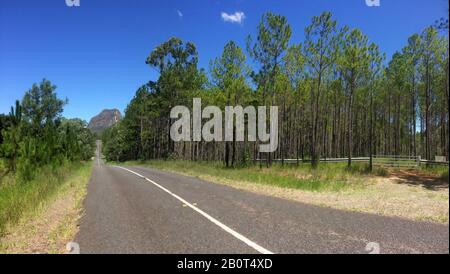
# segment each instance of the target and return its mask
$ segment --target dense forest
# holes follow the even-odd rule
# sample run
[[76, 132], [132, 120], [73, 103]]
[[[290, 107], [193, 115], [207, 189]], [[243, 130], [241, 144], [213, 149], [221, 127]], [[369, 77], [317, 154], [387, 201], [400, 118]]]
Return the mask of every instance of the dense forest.
[[[79, 119], [66, 119], [62, 117], [63, 108], [69, 101], [59, 99], [55, 93], [56, 87], [49, 81], [44, 79], [41, 83], [33, 85], [31, 89], [25, 93], [22, 101], [16, 101], [16, 105], [12, 107], [9, 115], [0, 115], [0, 159], [4, 159], [6, 172], [15, 175], [20, 182], [32, 180], [42, 167], [57, 168], [63, 164], [82, 160], [90, 160], [94, 154], [95, 144], [95, 137], [86, 127], [86, 122]], [[7, 174], [0, 174], [2, 176]]]
[[[193, 43], [172, 38], [155, 48], [146, 59], [146, 64], [159, 71], [159, 78], [140, 87], [126, 109], [125, 116], [121, 122], [106, 132], [103, 137], [104, 153], [108, 160], [120, 161], [140, 159], [173, 159], [223, 161], [226, 166], [235, 166], [251, 163], [257, 159], [265, 159], [269, 165], [275, 159], [309, 159], [315, 167], [321, 158], [347, 158], [350, 166], [352, 157], [375, 155], [396, 155], [419, 156], [425, 159], [433, 159], [438, 155], [448, 157], [449, 109], [449, 64], [448, 21], [428, 27], [418, 34], [412, 34], [401, 49], [388, 60], [375, 43], [359, 30], [339, 25], [328, 11], [312, 18], [310, 25], [305, 28], [303, 43], [296, 44], [291, 41], [292, 29], [285, 17], [271, 13], [264, 14], [257, 28], [256, 37], [248, 36], [246, 50], [242, 49], [232, 40], [224, 46], [222, 55], [211, 61], [208, 70], [198, 68], [198, 53]], [[192, 106], [193, 97], [201, 97], [203, 105], [228, 106], [266, 106], [275, 105], [279, 107], [279, 146], [275, 153], [259, 153], [257, 142], [173, 142], [170, 138], [170, 109], [178, 105]]]

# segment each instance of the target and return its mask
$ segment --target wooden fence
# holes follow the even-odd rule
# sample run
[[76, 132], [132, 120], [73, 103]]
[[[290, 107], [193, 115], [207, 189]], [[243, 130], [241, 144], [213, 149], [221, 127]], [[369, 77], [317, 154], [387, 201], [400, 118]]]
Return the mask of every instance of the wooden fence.
[[[439, 162], [426, 160], [422, 160], [420, 156], [405, 156], [383, 155], [373, 155], [373, 164], [383, 166], [395, 167], [414, 168], [419, 167], [422, 165], [435, 165], [448, 166], [450, 162]], [[272, 161], [276, 163], [294, 164], [301, 163], [299, 164], [308, 163], [312, 161], [309, 159], [273, 159]], [[349, 158], [322, 158], [319, 162], [326, 163], [336, 163], [347, 162]], [[354, 157], [351, 162], [369, 162], [370, 158], [368, 157]], [[257, 159], [256, 161], [266, 162], [268, 159]]]

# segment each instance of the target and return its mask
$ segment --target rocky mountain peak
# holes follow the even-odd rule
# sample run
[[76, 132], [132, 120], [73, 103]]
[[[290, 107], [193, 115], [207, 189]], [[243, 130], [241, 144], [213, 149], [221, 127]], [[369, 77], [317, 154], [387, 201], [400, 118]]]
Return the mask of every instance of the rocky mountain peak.
[[100, 133], [104, 131], [106, 129], [111, 127], [121, 120], [122, 118], [121, 112], [117, 109], [105, 109], [99, 114], [93, 117], [90, 121], [88, 125], [88, 127], [92, 132], [96, 133]]

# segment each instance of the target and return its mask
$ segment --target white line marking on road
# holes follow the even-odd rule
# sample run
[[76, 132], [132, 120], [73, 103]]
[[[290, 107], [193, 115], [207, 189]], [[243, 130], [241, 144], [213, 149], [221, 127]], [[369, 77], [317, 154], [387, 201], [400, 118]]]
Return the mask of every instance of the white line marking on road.
[[274, 253], [262, 247], [241, 234], [235, 231], [200, 209], [195, 206], [174, 193], [155, 182], [145, 177], [140, 174], [126, 168], [118, 166], [114, 166], [114, 167], [122, 169], [131, 173], [151, 183], [180, 201], [185, 204], [189, 207], [203, 216], [207, 219], [227, 232], [236, 238], [240, 240], [257, 251], [263, 254], [274, 254]]
[[100, 168], [100, 146], [98, 142], [97, 143], [96, 155], [97, 157], [97, 164]]

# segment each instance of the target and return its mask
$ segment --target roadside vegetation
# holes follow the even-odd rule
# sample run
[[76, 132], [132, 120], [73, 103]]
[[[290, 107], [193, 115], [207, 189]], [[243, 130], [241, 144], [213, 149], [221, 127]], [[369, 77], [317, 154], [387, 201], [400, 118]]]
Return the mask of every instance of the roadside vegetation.
[[79, 163], [71, 163], [67, 162], [56, 167], [44, 167], [40, 169], [38, 174], [32, 180], [25, 182], [17, 182], [12, 175], [3, 176], [0, 180], [1, 185], [0, 190], [0, 208], [2, 209], [0, 213], [0, 236], [2, 235], [6, 226], [15, 224], [20, 220], [22, 216], [34, 212], [38, 210], [60, 191], [62, 186], [81, 170], [90, 169], [91, 162]]
[[430, 165], [432, 166], [421, 166], [420, 170], [424, 175], [437, 176], [443, 181], [449, 182], [449, 166], [434, 166]]
[[[285, 188], [298, 189], [309, 191], [339, 191], [358, 188], [364, 188], [367, 182], [367, 178], [373, 177], [368, 174], [366, 164], [356, 164], [350, 169], [347, 168], [345, 163], [321, 165], [317, 170], [308, 165], [290, 165], [282, 166], [278, 164], [274, 164], [269, 168], [259, 168], [257, 165], [253, 166], [234, 168], [233, 169], [224, 167], [222, 162], [200, 162], [178, 161], [169, 161], [155, 160], [146, 162], [127, 162], [128, 165], [148, 165], [158, 169], [174, 171], [194, 176], [202, 175], [215, 177], [238, 181], [242, 181]], [[387, 174], [386, 170], [382, 168], [377, 168], [378, 174]]]
[[[95, 142], [94, 137], [86, 127], [86, 122], [79, 119], [66, 119], [62, 117], [63, 108], [69, 101], [57, 98], [56, 87], [49, 81], [44, 79], [41, 83], [33, 85], [31, 89], [27, 91], [21, 101], [17, 100], [9, 115], [0, 115], [0, 237], [2, 237], [24, 218], [42, 210], [56, 196], [63, 190], [65, 185], [81, 184], [73, 178], [78, 178], [80, 171], [86, 176], [90, 174], [91, 160], [94, 154]], [[86, 183], [86, 178], [82, 178], [82, 182]], [[12, 230], [19, 230], [18, 226]]]
[[86, 189], [92, 170], [92, 162], [84, 162], [82, 163], [68, 163], [54, 169], [45, 168], [32, 180], [24, 184], [4, 186], [0, 192], [0, 206], [3, 210], [0, 214], [1, 233], [0, 240], [0, 253], [64, 253], [66, 244], [72, 241], [78, 229], [78, 222], [82, 214], [82, 202], [86, 194]]
[[150, 160], [152, 161], [137, 161], [125, 162], [131, 166], [145, 166], [189, 176], [196, 177], [214, 183], [222, 184], [239, 189], [314, 205], [386, 216], [400, 217], [413, 220], [449, 223], [449, 201], [448, 180], [442, 177], [448, 172], [447, 167], [436, 167], [432, 169], [404, 169], [376, 167], [374, 174], [367, 171], [367, 164], [357, 162], [352, 169], [348, 169], [345, 163], [333, 164], [334, 163], [321, 164], [317, 170], [307, 164], [286, 166], [274, 165], [269, 168], [261, 168], [254, 166], [235, 168], [226, 168], [220, 163], [203, 162]]

